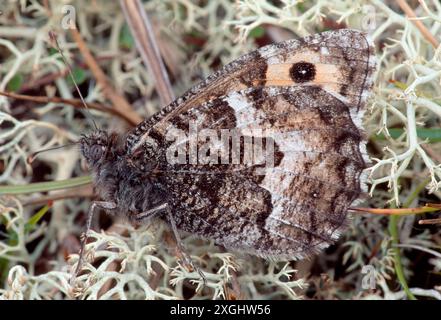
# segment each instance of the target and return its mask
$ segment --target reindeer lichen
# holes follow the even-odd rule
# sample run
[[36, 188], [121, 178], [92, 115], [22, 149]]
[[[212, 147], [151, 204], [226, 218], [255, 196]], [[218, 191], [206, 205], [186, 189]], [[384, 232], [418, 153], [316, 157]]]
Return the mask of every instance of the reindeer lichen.
[[[428, 262], [418, 273], [441, 272], [440, 229], [414, 228], [418, 217], [407, 216], [398, 220], [399, 239], [391, 238], [386, 217], [358, 214], [354, 216], [340, 242], [316, 258], [295, 263], [275, 263], [256, 258], [242, 257], [189, 235], [183, 238], [185, 247], [207, 278], [205, 284], [197, 272], [181, 262], [173, 247], [168, 228], [160, 220], [137, 229], [125, 223], [95, 221], [86, 248], [86, 263], [73, 284], [71, 276], [78, 259], [78, 236], [84, 229], [85, 217], [90, 201], [74, 192], [58, 190], [45, 193], [41, 191], [14, 196], [0, 195], [0, 299], [221, 299], [238, 298], [253, 299], [346, 298], [363, 299], [405, 299], [410, 293], [396, 288], [396, 248], [399, 248], [404, 278], [410, 279], [417, 273], [415, 255]], [[376, 43], [378, 64], [375, 86], [364, 121], [372, 164], [368, 170], [371, 187], [366, 203], [377, 208], [401, 205], [416, 206], [425, 202], [439, 203], [441, 198], [440, 131], [441, 105], [441, 47], [428, 40], [427, 33], [441, 39], [441, 6], [438, 1], [420, 0], [413, 9], [418, 19], [409, 19], [395, 2], [378, 0], [334, 1], [327, 0], [305, 1], [224, 0], [218, 1], [154, 0], [143, 3], [153, 22], [163, 57], [174, 80], [174, 93], [179, 94], [217, 68], [256, 47], [263, 41], [269, 42], [298, 37], [338, 27], [355, 28], [365, 30]], [[131, 40], [118, 2], [74, 0], [61, 2], [11, 1], [1, 8], [0, 23], [0, 91], [11, 90], [37, 96], [75, 98], [76, 94], [59, 54], [52, 47], [48, 32], [55, 31], [64, 54], [82, 79], [81, 88], [87, 102], [105, 103], [105, 98], [69, 34], [62, 26], [66, 5], [76, 7], [75, 20], [88, 47], [120, 94], [126, 96], [140, 115], [148, 117], [161, 108], [150, 73], [144, 66]], [[76, 141], [80, 135], [93, 129], [84, 112], [64, 103], [23, 102], [0, 96], [0, 182], [2, 186], [23, 185], [38, 181], [53, 181], [88, 175], [81, 164], [77, 146], [69, 147], [41, 154], [31, 166], [27, 160], [33, 152]], [[415, 280], [408, 291], [419, 298], [441, 299], [440, 287], [432, 277], [428, 282]], [[100, 128], [123, 131], [127, 129], [106, 112], [89, 110]], [[40, 199], [61, 197], [32, 229], [26, 227], [29, 219], [41, 206]], [[372, 267], [375, 287], [365, 288], [365, 266]], [[91, 190], [82, 189], [81, 195], [91, 195]], [[422, 136], [424, 132], [434, 134], [427, 139]], [[415, 24], [420, 21], [425, 31]]]

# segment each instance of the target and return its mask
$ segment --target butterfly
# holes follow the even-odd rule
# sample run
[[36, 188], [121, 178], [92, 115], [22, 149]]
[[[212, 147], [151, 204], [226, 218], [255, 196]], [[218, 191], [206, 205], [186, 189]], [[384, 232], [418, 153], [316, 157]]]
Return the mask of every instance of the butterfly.
[[[373, 85], [373, 77], [376, 67], [374, 46], [365, 33], [356, 30], [342, 29], [269, 45], [249, 53], [226, 65], [124, 136], [99, 130], [80, 138], [80, 150], [92, 173], [95, 188], [102, 200], [92, 203], [91, 211], [100, 206], [111, 214], [125, 217], [134, 223], [142, 224], [157, 216], [169, 222], [176, 233], [183, 231], [214, 241], [230, 250], [251, 254], [273, 260], [289, 260], [300, 259], [315, 253], [336, 241], [346, 225], [348, 208], [365, 192], [363, 169], [367, 166], [366, 141], [362, 126], [362, 119], [368, 97]], [[265, 156], [248, 155], [248, 151], [257, 149]], [[226, 149], [235, 149], [236, 153], [221, 153]], [[271, 161], [252, 161], [265, 159], [271, 154]]]

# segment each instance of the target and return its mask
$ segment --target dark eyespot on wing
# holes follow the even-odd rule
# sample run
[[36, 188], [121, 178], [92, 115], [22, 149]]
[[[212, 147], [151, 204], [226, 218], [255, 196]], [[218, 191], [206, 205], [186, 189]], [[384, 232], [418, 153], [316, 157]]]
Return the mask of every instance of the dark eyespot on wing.
[[301, 83], [308, 82], [314, 80], [316, 73], [316, 69], [313, 63], [306, 62], [305, 63], [304, 61], [293, 64], [289, 71], [290, 75], [292, 79], [295, 83]]

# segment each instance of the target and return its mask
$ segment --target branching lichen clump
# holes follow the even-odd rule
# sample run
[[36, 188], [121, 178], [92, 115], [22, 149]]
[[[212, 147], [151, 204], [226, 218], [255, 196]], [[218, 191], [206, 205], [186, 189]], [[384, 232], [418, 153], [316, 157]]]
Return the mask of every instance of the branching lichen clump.
[[[29, 204], [45, 195], [39, 192], [17, 197], [0, 196], [0, 265], [0, 299], [179, 299], [193, 297], [212, 299], [234, 298], [261, 299], [332, 298], [403, 299], [408, 293], [396, 290], [394, 246], [384, 216], [355, 215], [341, 242], [313, 260], [294, 264], [272, 263], [255, 258], [244, 258], [223, 251], [211, 243], [187, 235], [184, 239], [185, 247], [207, 277], [205, 286], [197, 272], [181, 264], [168, 239], [168, 230], [159, 220], [136, 230], [123, 222], [118, 233], [115, 222], [108, 231], [92, 232], [86, 248], [87, 263], [72, 285], [69, 281], [77, 259], [78, 245], [77, 235], [82, 232], [89, 202], [77, 197], [57, 201], [38, 223], [29, 228], [29, 220], [40, 207]], [[350, 27], [367, 31], [376, 43], [379, 68], [374, 92], [365, 121], [373, 163], [369, 170], [371, 185], [369, 205], [378, 208], [403, 204], [415, 207], [421, 201], [439, 202], [441, 174], [439, 136], [441, 105], [441, 46], [434, 46], [414, 23], [393, 2], [373, 1], [279, 1], [277, 5], [264, 0], [218, 1], [155, 0], [144, 3], [158, 33], [161, 52], [175, 81], [174, 91], [179, 94], [215, 69], [257, 46], [258, 41], [276, 41], [291, 37], [303, 36], [335, 27]], [[25, 91], [29, 94], [70, 98], [75, 96], [71, 81], [65, 76], [66, 68], [49, 42], [48, 31], [55, 30], [62, 49], [74, 68], [74, 73], [88, 102], [105, 102], [103, 94], [90, 72], [81, 65], [82, 58], [67, 31], [60, 28], [65, 3], [50, 1], [50, 11], [36, 2], [7, 3], [0, 18], [0, 90]], [[25, 161], [32, 152], [77, 140], [80, 134], [93, 129], [80, 112], [68, 105], [52, 103], [34, 104], [10, 100], [0, 96], [0, 155], [3, 168], [0, 174], [0, 183], [10, 185], [23, 185], [38, 180], [54, 181], [85, 175], [76, 146], [42, 154], [32, 166]], [[149, 116], [160, 108], [153, 80], [137, 54], [117, 2], [75, 0], [67, 3], [76, 7], [76, 22], [89, 48], [119, 92], [129, 98], [141, 116]], [[405, 278], [412, 277], [414, 265], [409, 257], [422, 252], [433, 268], [418, 272], [439, 272], [441, 264], [439, 249], [439, 232], [422, 228], [414, 230], [415, 216], [408, 216], [399, 222], [401, 257]], [[429, 33], [440, 39], [441, 5], [436, 1], [421, 1], [414, 11]], [[98, 127], [121, 131], [125, 129], [108, 114], [91, 110]], [[440, 299], [439, 286], [413, 287], [409, 291], [417, 296]], [[365, 289], [361, 286], [366, 275], [362, 271], [367, 264], [373, 267], [376, 281], [375, 289]], [[50, 196], [65, 195], [58, 190], [50, 192]], [[344, 266], [344, 273], [337, 271], [336, 264]], [[327, 273], [326, 280], [319, 273]]]

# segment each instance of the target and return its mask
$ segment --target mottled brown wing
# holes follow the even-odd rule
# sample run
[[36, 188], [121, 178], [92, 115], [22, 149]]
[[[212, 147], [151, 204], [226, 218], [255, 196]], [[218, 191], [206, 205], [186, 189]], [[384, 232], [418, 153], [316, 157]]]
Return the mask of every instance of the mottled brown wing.
[[[155, 160], [169, 194], [169, 201], [179, 228], [213, 240], [227, 247], [277, 260], [300, 258], [327, 246], [337, 238], [345, 221], [347, 209], [362, 193], [362, 170], [366, 167], [365, 144], [361, 127], [361, 120], [367, 95], [372, 86], [372, 74], [375, 68], [373, 47], [362, 33], [351, 30], [340, 30], [265, 47], [236, 60], [170, 105], [162, 112], [138, 126], [126, 143], [130, 154], [148, 153], [150, 158]], [[172, 145], [166, 138], [171, 127], [187, 132], [191, 122], [198, 124], [198, 129], [213, 129], [220, 135], [224, 129], [238, 129], [243, 137], [255, 137], [257, 131], [265, 141], [272, 141], [274, 145], [272, 166], [244, 162], [243, 155], [239, 164], [173, 164], [168, 161], [164, 152]], [[187, 138], [180, 141], [188, 149]]]
[[[223, 123], [222, 128], [239, 128], [245, 138], [255, 128], [264, 129], [265, 138], [274, 140], [274, 167], [242, 164], [184, 165], [175, 164], [162, 167], [166, 174], [166, 184], [170, 193], [178, 226], [184, 230], [210, 238], [225, 246], [275, 259], [290, 259], [299, 258], [330, 244], [336, 239], [345, 220], [347, 208], [361, 193], [361, 173], [366, 164], [360, 146], [363, 142], [362, 134], [353, 122], [348, 106], [318, 87], [308, 87], [254, 88], [231, 93], [225, 97], [214, 100], [198, 108], [194, 108], [176, 118], [174, 124], [183, 129], [190, 120], [198, 122], [202, 128], [210, 128], [210, 124]], [[232, 105], [241, 107], [235, 109]]]
[[[290, 40], [266, 46], [245, 55], [228, 64], [191, 89], [152, 117], [139, 124], [128, 137], [126, 145], [129, 152], [135, 152], [136, 148], [140, 147], [153, 129], [163, 134], [171, 124], [170, 119], [190, 109], [234, 91], [240, 91], [251, 87], [268, 86], [278, 86], [317, 85], [347, 104], [357, 107], [353, 110], [362, 110], [372, 84], [371, 77], [375, 68], [375, 57], [374, 48], [364, 33], [356, 30], [342, 29], [313, 35], [297, 40]], [[296, 80], [293, 66], [301, 62], [308, 62], [315, 65], [315, 77], [310, 81]]]

